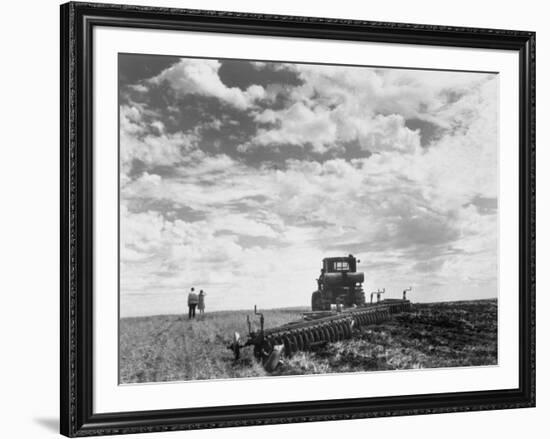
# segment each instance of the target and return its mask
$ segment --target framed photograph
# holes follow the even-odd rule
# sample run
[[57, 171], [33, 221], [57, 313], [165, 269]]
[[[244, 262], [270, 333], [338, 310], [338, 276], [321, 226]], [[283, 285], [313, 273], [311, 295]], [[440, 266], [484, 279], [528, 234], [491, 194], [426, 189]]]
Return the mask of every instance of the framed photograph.
[[535, 36], [534, 32], [102, 4], [68, 3], [61, 6], [61, 433], [69, 437], [527, 407], [535, 406]]

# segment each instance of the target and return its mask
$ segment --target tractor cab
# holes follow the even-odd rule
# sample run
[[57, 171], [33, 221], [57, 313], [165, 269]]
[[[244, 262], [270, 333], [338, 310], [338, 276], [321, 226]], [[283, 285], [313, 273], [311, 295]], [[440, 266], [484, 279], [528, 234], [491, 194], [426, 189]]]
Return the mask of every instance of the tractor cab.
[[323, 269], [325, 273], [350, 272], [356, 272], [356, 268], [357, 262], [356, 258], [351, 254], [346, 257], [339, 257], [323, 258]]

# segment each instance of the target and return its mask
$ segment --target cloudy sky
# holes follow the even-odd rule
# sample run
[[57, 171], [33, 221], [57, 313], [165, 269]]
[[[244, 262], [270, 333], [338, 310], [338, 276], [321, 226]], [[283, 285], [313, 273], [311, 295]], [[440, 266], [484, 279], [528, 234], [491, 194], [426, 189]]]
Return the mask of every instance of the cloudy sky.
[[120, 287], [122, 316], [184, 312], [187, 290], [192, 286], [207, 291], [207, 310], [263, 308], [308, 305], [323, 257], [353, 254], [360, 258], [367, 292], [385, 287], [389, 297], [398, 297], [403, 288], [413, 285], [412, 299], [419, 301], [454, 300], [497, 296], [498, 75], [492, 74], [188, 58], [120, 54], [119, 59], [120, 121]]

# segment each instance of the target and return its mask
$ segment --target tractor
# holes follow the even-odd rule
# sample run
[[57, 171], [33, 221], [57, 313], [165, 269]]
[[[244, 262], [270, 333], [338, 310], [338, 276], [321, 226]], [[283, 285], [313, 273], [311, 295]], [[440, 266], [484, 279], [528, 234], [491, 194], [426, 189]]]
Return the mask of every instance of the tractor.
[[311, 300], [312, 311], [330, 311], [334, 305], [337, 309], [342, 308], [360, 307], [365, 305], [365, 294], [361, 284], [364, 282], [364, 272], [357, 272], [357, 265], [360, 261], [350, 254], [346, 257], [331, 257], [323, 259], [323, 264], [319, 278], [317, 280], [318, 287], [317, 291], [313, 292]]

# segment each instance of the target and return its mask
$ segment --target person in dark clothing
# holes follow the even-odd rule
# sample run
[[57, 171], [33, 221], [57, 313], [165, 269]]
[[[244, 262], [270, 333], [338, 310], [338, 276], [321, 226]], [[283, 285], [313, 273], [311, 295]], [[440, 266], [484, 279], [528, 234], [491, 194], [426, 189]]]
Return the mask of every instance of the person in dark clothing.
[[195, 318], [195, 311], [199, 301], [198, 295], [195, 292], [194, 287], [192, 287], [190, 292], [188, 296], [189, 317], [189, 319]]

